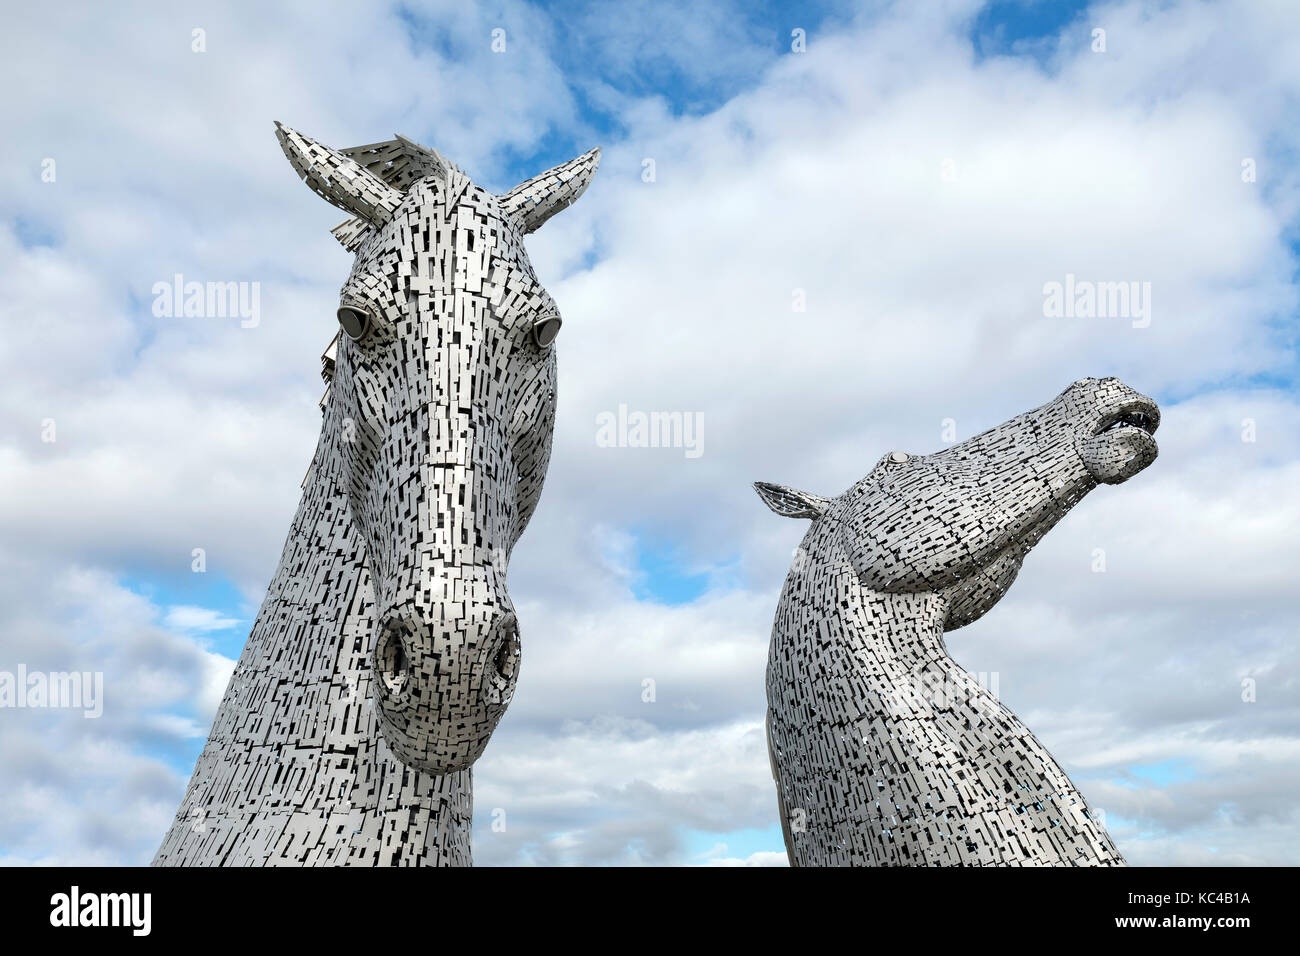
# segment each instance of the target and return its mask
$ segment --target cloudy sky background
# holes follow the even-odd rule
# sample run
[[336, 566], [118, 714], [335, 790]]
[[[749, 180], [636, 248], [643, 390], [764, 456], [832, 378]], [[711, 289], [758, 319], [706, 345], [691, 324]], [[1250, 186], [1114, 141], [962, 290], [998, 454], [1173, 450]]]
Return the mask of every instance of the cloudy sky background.
[[[326, 231], [342, 216], [299, 183], [273, 139], [273, 119], [340, 147], [405, 135], [434, 146], [498, 191], [597, 144], [605, 154], [587, 196], [528, 240], [534, 267], [561, 307], [559, 422], [545, 495], [511, 565], [526, 654], [517, 697], [476, 770], [476, 863], [778, 864], [784, 857], [762, 733], [766, 647], [779, 589], [805, 524], [770, 515], [749, 487], [758, 478], [837, 495], [888, 450], [937, 451], [947, 417], [962, 439], [1048, 400], [1077, 377], [1115, 375], [1161, 402], [1160, 460], [1127, 486], [1097, 489], [1033, 552], [1012, 592], [989, 617], [950, 636], [952, 654], [973, 672], [997, 672], [999, 694], [1068, 768], [1132, 864], [1278, 864], [1300, 860], [1300, 673], [1295, 618], [1300, 420], [1295, 343], [1300, 207], [1300, 9], [1288, 1], [1070, 4], [958, 0], [930, 4], [640, 4], [615, 16], [597, 6], [524, 4], [260, 5], [6, 6], [0, 45], [0, 317], [0, 669], [103, 671], [105, 714], [0, 709], [0, 863], [147, 863], [168, 826], [279, 554], [320, 425], [319, 361], [350, 259]], [[1087, 280], [1151, 282], [1153, 320], [1044, 318], [1042, 285], [1070, 273]], [[179, 273], [194, 281], [258, 281], [262, 320], [154, 318], [151, 287]], [[596, 417], [619, 407], [702, 413], [704, 451], [597, 447]], [[190, 573], [193, 548], [206, 549], [207, 573]], [[206, 30], [206, 53], [191, 51], [193, 28]], [[493, 808], [506, 809], [506, 832], [490, 829]], [[791, 51], [793, 29], [806, 30], [806, 53]]]

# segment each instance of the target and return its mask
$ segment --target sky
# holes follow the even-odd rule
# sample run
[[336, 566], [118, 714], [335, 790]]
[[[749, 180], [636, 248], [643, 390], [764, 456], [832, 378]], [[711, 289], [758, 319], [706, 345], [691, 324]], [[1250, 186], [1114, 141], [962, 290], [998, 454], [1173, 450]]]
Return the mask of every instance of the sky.
[[[1300, 415], [1296, 352], [1300, 207], [1300, 8], [1288, 0], [1074, 3], [946, 1], [930, 3], [706, 3], [554, 4], [72, 4], [56, 18], [37, 5], [7, 3], [0, 45], [0, 322], [0, 670], [102, 672], [103, 711], [0, 709], [0, 864], [147, 864], [169, 825], [278, 558], [320, 427], [320, 361], [350, 258], [327, 232], [343, 216], [300, 185], [273, 138], [276, 119], [338, 148], [404, 135], [435, 147], [488, 188], [500, 191], [596, 145], [603, 163], [587, 195], [527, 240], [534, 269], [561, 309], [558, 424], [544, 496], [509, 569], [525, 648], [517, 696], [475, 769], [476, 865], [784, 865], [784, 855], [762, 727], [767, 646], [780, 587], [807, 523], [773, 516], [751, 491], [755, 479], [838, 495], [893, 449], [928, 454], [1050, 400], [1076, 378], [1114, 375], [1161, 403], [1160, 459], [1126, 485], [1096, 489], [1034, 550], [1009, 595], [981, 621], [947, 636], [952, 656], [974, 673], [996, 674], [998, 694], [1066, 767], [1132, 865], [1270, 865], [1300, 860], [1300, 667], [1295, 624]], [[154, 284], [186, 280], [257, 283], [259, 318], [155, 316]], [[621, 408], [688, 414], [701, 425], [694, 448], [608, 447], [596, 424]], [[1049, 316], [1043, 287], [1072, 278], [1149, 289], [1148, 316]]]

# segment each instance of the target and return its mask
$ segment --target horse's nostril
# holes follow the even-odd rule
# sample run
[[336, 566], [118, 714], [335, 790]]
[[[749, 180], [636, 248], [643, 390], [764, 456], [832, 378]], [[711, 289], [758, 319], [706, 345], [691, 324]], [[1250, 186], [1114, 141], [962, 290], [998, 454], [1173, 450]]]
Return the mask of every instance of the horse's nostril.
[[512, 614], [499, 626], [501, 631], [500, 641], [494, 654], [483, 687], [486, 702], [490, 707], [502, 710], [509, 704], [514, 694], [518, 672], [521, 650], [517, 621]]
[[512, 680], [517, 670], [521, 651], [517, 623], [512, 620], [507, 626], [506, 632], [494, 657], [493, 662], [497, 674], [506, 681]]
[[381, 679], [392, 696], [401, 697], [408, 688], [412, 669], [410, 658], [406, 646], [404, 630], [401, 626], [389, 626], [384, 632], [377, 657]]

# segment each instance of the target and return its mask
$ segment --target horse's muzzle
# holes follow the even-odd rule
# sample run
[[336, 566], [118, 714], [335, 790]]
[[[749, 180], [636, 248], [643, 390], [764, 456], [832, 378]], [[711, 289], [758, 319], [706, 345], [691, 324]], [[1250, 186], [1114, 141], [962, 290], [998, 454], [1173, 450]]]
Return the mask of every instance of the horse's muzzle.
[[[391, 750], [407, 766], [430, 773], [444, 774], [467, 768], [481, 755], [513, 696], [518, 677], [521, 649], [517, 619], [507, 600], [500, 605], [469, 604], [417, 609], [392, 609], [385, 615], [377, 633], [371, 661], [374, 669], [373, 692], [378, 708], [380, 729]], [[448, 613], [454, 608], [468, 613]]]

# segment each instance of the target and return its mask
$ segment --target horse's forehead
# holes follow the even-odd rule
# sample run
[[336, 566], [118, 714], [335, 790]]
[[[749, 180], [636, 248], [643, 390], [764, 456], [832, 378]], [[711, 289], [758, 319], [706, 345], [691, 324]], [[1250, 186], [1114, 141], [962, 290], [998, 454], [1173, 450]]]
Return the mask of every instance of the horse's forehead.
[[994, 467], [1003, 458], [1010, 460], [1034, 448], [1037, 443], [1048, 438], [1046, 434], [1024, 427], [1023, 416], [1018, 416], [1001, 425], [930, 454], [915, 454], [899, 450], [886, 453], [876, 464], [851, 490], [848, 497], [858, 503], [859, 508], [877, 504], [874, 497], [886, 484], [890, 499], [909, 501], [925, 500], [946, 483], [969, 481], [972, 470], [981, 471]]
[[532, 279], [532, 269], [516, 225], [504, 213], [496, 196], [462, 175], [459, 181], [454, 179], [435, 190], [433, 185], [420, 182], [413, 184], [397, 217], [358, 249], [352, 272], [353, 276], [368, 273], [393, 271], [399, 263], [427, 253], [436, 255], [436, 249], [427, 247], [423, 230], [402, 229], [400, 219], [420, 209], [420, 215], [450, 224], [461, 210], [471, 210], [481, 233], [494, 232], [500, 238], [489, 247], [491, 258], [518, 270], [527, 279]]

